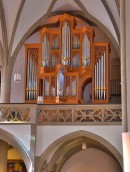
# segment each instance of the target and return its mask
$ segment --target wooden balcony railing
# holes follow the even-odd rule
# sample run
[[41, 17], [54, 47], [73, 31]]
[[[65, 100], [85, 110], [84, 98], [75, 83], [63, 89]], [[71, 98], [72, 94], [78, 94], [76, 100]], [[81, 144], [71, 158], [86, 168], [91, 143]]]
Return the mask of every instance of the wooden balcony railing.
[[86, 124], [107, 124], [121, 124], [122, 118], [122, 116], [121, 105], [112, 104], [104, 105], [40, 105], [20, 104], [1, 104], [0, 107], [0, 122], [3, 123], [16, 123], [21, 124], [32, 123], [36, 123], [40, 125], [57, 124], [62, 124], [66, 125], [71, 124], [77, 125], [81, 124], [85, 125]]

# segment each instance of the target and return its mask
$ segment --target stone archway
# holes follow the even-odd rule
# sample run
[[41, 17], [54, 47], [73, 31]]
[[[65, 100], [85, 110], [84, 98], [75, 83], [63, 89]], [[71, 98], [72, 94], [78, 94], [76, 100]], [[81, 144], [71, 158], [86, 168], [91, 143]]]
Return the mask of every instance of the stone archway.
[[122, 169], [123, 167], [123, 162], [122, 157], [116, 148], [110, 143], [103, 138], [97, 135], [87, 131], [77, 131], [68, 134], [60, 138], [51, 144], [45, 151], [41, 156], [38, 163], [37, 164], [36, 170], [37, 172], [41, 172], [43, 171], [45, 162], [46, 162], [46, 171], [48, 172], [52, 171], [55, 172], [59, 172], [64, 164], [68, 159], [69, 158], [81, 150], [81, 146], [83, 142], [84, 138], [87, 142], [88, 147], [91, 147], [102, 151], [106, 153], [116, 160]]
[[26, 166], [28, 172], [31, 172], [32, 170], [32, 164], [30, 156], [27, 150], [26, 149], [18, 139], [14, 136], [6, 131], [2, 129], [0, 129], [0, 139], [8, 143], [14, 147], [19, 153], [23, 160]]

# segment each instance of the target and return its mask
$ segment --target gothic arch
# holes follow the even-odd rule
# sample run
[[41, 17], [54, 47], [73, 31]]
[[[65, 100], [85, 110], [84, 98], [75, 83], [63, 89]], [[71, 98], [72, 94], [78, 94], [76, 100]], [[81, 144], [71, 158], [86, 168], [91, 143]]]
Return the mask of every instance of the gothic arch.
[[0, 129], [0, 139], [8, 143], [14, 147], [19, 153], [23, 159], [24, 162], [26, 166], [28, 172], [31, 172], [32, 164], [30, 156], [27, 150], [26, 149], [18, 139], [14, 136], [8, 132], [2, 129]]
[[[123, 162], [122, 157], [118, 151], [113, 145], [103, 138], [97, 135], [87, 131], [81, 131], [83, 130], [79, 131], [78, 131], [70, 133], [60, 138], [51, 144], [43, 153], [40, 158], [38, 163], [37, 164], [36, 170], [37, 172], [41, 172], [44, 163], [47, 162], [47, 170], [50, 171], [59, 172], [61, 169], [63, 165], [68, 159], [70, 157], [76, 153], [81, 150], [81, 146], [83, 142], [84, 138], [87, 141], [88, 147], [92, 147], [100, 150], [103, 151], [108, 154], [117, 161], [119, 165], [123, 168]], [[50, 154], [51, 156], [51, 158], [47, 159], [47, 158]], [[62, 158], [63, 157], [65, 158]]]

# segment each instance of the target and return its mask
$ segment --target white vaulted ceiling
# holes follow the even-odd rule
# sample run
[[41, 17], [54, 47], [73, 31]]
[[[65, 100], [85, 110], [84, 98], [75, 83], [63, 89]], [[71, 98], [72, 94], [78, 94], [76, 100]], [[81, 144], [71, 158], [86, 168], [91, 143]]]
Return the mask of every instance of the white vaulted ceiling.
[[113, 16], [117, 25], [118, 29], [120, 29], [119, 26], [120, 28], [119, 24], [120, 24], [119, 18], [119, 14], [118, 10], [116, 6], [116, 4], [114, 0], [106, 0], [106, 1], [108, 5], [111, 10]]
[[[79, 11], [83, 13], [85, 17], [88, 12], [92, 17], [98, 21], [109, 31], [116, 42], [118, 45], [119, 43], [119, 38], [117, 32], [119, 32], [119, 14], [117, 5], [115, 1], [117, 0], [104, 0], [107, 5], [108, 8], [109, 6], [109, 11], [104, 4], [102, 0], [0, 0], [1, 3], [3, 3], [4, 15], [4, 19], [2, 16], [0, 20], [4, 20], [5, 17], [6, 28], [4, 28], [3, 32], [5, 33], [6, 31], [7, 35], [8, 45], [10, 41], [13, 31], [15, 21], [17, 17], [20, 5], [22, 3], [24, 4], [21, 12], [19, 18], [14, 35], [14, 38], [12, 42], [11, 41], [12, 46], [12, 50], [11, 54], [13, 54], [15, 50], [15, 49], [20, 41], [27, 32], [42, 16], [46, 14], [48, 10], [51, 5], [54, 5], [52, 9], [51, 8], [51, 12], [55, 12], [60, 11], [58, 12], [67, 11]], [[0, 23], [0, 40], [2, 40], [2, 36], [1, 25]], [[82, 6], [79, 5], [82, 4]], [[0, 9], [1, 11], [1, 6]], [[81, 8], [83, 7], [84, 9]]]
[[18, 11], [21, 1], [22, 0], [13, 0], [13, 3], [9, 3], [9, 0], [3, 0], [3, 4], [5, 15], [6, 24], [7, 28], [8, 42], [9, 43], [11, 36], [14, 25], [14, 24]]
[[77, 10], [81, 10], [79, 6], [72, 0], [63, 0], [65, 1], [61, 0], [57, 0], [57, 1], [53, 9], [51, 10], [54, 11], [68, 11]]
[[[106, 10], [102, 2], [100, 1], [102, 0], [96, 0], [96, 2], [95, 4], [95, 0], [80, 0], [86, 9], [89, 13], [90, 14], [95, 18], [105, 25], [105, 26], [112, 34], [117, 42], [118, 42], [118, 37], [117, 39], [116, 33], [114, 29], [114, 25], [113, 27], [112, 22], [109, 16], [109, 15]], [[94, 7], [95, 5], [95, 9]]]
[[21, 41], [20, 40], [32, 25], [39, 20], [42, 16], [43, 15], [46, 13], [52, 1], [53, 0], [26, 0], [26, 1], [23, 8], [20, 18], [20, 19], [16, 33], [13, 46], [13, 52], [16, 46], [17, 46], [17, 42]]

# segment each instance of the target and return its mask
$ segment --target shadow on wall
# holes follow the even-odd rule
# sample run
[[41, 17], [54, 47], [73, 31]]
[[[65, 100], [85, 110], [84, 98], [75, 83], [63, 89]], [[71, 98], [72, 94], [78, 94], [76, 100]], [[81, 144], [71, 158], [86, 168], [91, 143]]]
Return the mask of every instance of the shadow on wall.
[[87, 148], [89, 149], [83, 150], [77, 153], [71, 157], [66, 162], [63, 166], [61, 170], [61, 172], [80, 172], [78, 171], [87, 172], [106, 172], [122, 172], [122, 170], [118, 163], [110, 156], [102, 151], [95, 149], [91, 148]]

